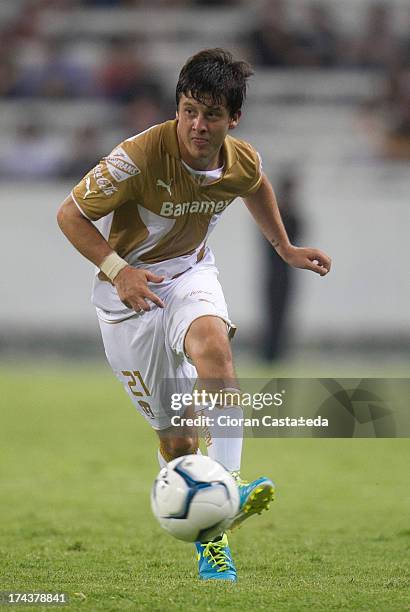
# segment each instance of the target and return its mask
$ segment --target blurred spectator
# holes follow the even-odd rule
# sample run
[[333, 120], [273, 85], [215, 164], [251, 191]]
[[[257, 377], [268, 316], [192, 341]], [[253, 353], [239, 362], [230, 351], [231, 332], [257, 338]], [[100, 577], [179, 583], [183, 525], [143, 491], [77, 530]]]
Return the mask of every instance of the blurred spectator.
[[389, 85], [389, 91], [387, 97], [386, 106], [384, 114], [384, 153], [391, 158], [402, 159], [410, 159], [410, 66], [398, 69], [391, 74], [388, 81]]
[[249, 40], [253, 57], [255, 63], [262, 65], [274, 67], [286, 67], [294, 64], [295, 46], [295, 42], [289, 31], [286, 21], [286, 17], [283, 0], [268, 0], [264, 5], [260, 12], [260, 19], [255, 30], [251, 32]]
[[100, 138], [99, 131], [92, 125], [87, 127], [81, 127], [76, 130], [73, 136], [71, 146], [68, 152], [68, 160], [62, 167], [60, 173], [62, 178], [69, 178], [77, 181], [81, 179], [89, 170], [95, 166], [98, 161], [106, 153], [103, 148]]
[[191, 0], [192, 4], [200, 6], [207, 6], [212, 8], [215, 7], [217, 8], [221, 6], [232, 6], [240, 4], [240, 0]]
[[11, 57], [0, 55], [0, 97], [8, 97], [14, 95], [16, 87], [16, 83], [18, 79], [18, 73], [17, 68], [14, 61]]
[[[283, 357], [287, 351], [288, 339], [287, 318], [293, 287], [293, 269], [283, 261], [270, 244], [264, 241], [265, 255], [265, 291], [266, 305], [265, 309], [266, 317], [261, 346], [263, 358], [269, 361], [276, 360]], [[299, 217], [297, 200], [298, 180], [294, 171], [290, 170], [283, 173], [279, 179], [277, 191], [278, 197], [278, 203], [281, 213], [290, 241], [295, 244], [300, 239], [301, 229], [301, 221]]]
[[367, 130], [370, 138], [374, 143], [377, 152], [388, 158], [406, 160], [410, 159], [410, 57], [405, 51], [405, 45], [401, 44], [401, 52], [397, 56], [396, 62], [391, 66], [386, 75], [383, 92], [368, 100], [361, 108], [361, 115], [362, 123]]
[[25, 2], [17, 3], [20, 9], [16, 16], [9, 25], [9, 29], [14, 36], [21, 41], [39, 37], [40, 30], [39, 26], [43, 12], [48, 9], [55, 11], [71, 10], [80, 4], [80, 0], [26, 0]]
[[82, 5], [86, 7], [95, 7], [99, 8], [100, 7], [104, 8], [109, 7], [107, 8], [113, 7], [115, 8], [120, 7], [124, 5], [124, 1], [122, 0], [82, 0]]
[[103, 67], [98, 76], [99, 87], [103, 95], [120, 102], [125, 103], [135, 98], [136, 95], [146, 95], [147, 93], [153, 95], [161, 95], [161, 89], [158, 82], [149, 75], [145, 63], [138, 56], [135, 42], [127, 39], [116, 38], [111, 41]]
[[134, 134], [138, 134], [151, 126], [162, 122], [169, 118], [169, 114], [166, 113], [164, 108], [160, 103], [158, 97], [144, 95], [135, 98], [129, 102], [124, 111], [124, 125], [127, 133]]
[[25, 96], [36, 96], [60, 98], [83, 96], [93, 93], [92, 80], [89, 70], [70, 57], [69, 49], [65, 43], [55, 38], [42, 43], [42, 59], [39, 64], [26, 66], [22, 71], [16, 85], [16, 95]]
[[15, 19], [10, 25], [10, 32], [17, 38], [21, 40], [23, 39], [27, 39], [37, 34], [38, 28], [38, 19], [44, 7], [38, 2], [33, 1], [29, 2], [26, 2], [21, 8], [20, 12]]
[[134, 4], [141, 8], [152, 8], [161, 7], [166, 8], [179, 7], [183, 7], [187, 5], [188, 9], [194, 0], [134, 0]]
[[360, 32], [357, 39], [353, 44], [353, 64], [363, 68], [386, 68], [395, 60], [397, 53], [397, 42], [392, 25], [392, 10], [388, 4], [378, 3], [369, 5], [364, 30]]
[[299, 65], [315, 66], [328, 68], [337, 65], [339, 61], [339, 54], [340, 48], [339, 37], [330, 13], [329, 7], [322, 4], [314, 3], [308, 6], [306, 24], [303, 30], [296, 33], [296, 42], [295, 63]]
[[84, 6], [107, 8], [111, 7], [115, 8], [119, 7], [124, 8], [145, 8], [143, 7], [151, 8], [157, 6], [167, 7], [188, 5], [195, 0], [81, 0]]
[[11, 141], [7, 148], [7, 154], [0, 157], [0, 174], [3, 178], [20, 180], [18, 181], [50, 178], [56, 175], [61, 171], [64, 161], [64, 143], [62, 139], [45, 134], [39, 125], [33, 122], [27, 122], [20, 125], [15, 138]]

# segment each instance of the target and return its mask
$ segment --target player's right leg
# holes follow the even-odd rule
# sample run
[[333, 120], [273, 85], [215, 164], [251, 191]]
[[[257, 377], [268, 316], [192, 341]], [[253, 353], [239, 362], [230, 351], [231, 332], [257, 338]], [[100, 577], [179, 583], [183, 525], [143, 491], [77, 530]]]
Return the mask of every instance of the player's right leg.
[[[179, 427], [170, 427], [156, 431], [160, 441], [159, 450], [159, 461], [162, 468], [169, 462], [178, 457], [190, 454], [196, 454], [199, 449], [199, 442], [197, 429], [196, 427], [184, 425]], [[183, 415], [187, 418], [193, 418], [195, 415], [192, 408], [188, 408]]]
[[163, 310], [156, 307], [150, 311], [135, 315], [123, 321], [112, 323], [99, 320], [106, 355], [113, 372], [120, 381], [136, 409], [148, 422], [154, 430], [164, 429], [170, 425], [170, 408], [164, 404], [168, 398], [164, 399], [161, 381], [175, 376], [173, 366], [170, 362], [168, 353], [164, 349]]
[[[222, 580], [235, 581], [237, 576], [230, 549], [228, 543], [227, 535], [223, 533], [212, 541], [208, 542], [196, 542], [196, 546], [199, 577], [203, 580], [217, 579]], [[158, 457], [161, 467], [165, 467], [166, 463], [180, 456], [191, 454], [195, 454], [199, 452], [199, 442], [197, 428], [185, 426], [183, 427], [171, 427], [161, 430], [156, 430], [160, 441], [160, 445]], [[192, 419], [195, 415], [194, 409], [190, 406], [184, 413], [184, 417]]]
[[[198, 452], [198, 436], [195, 428], [185, 426], [176, 428], [170, 426], [172, 415], [164, 404], [169, 398], [169, 393], [161, 393], [161, 382], [167, 378], [173, 380], [173, 387], [180, 385], [180, 390], [187, 391], [186, 382], [197, 377], [194, 367], [176, 358], [165, 345], [161, 309], [153, 309], [141, 315], [136, 315], [122, 322], [114, 323], [99, 321], [107, 358], [115, 374], [122, 383], [134, 406], [156, 431], [160, 442], [158, 458], [161, 467], [165, 467], [168, 462], [177, 457]], [[235, 580], [236, 574], [225, 534], [213, 542], [196, 544], [199, 572], [201, 579], [216, 579]], [[188, 407], [183, 416], [195, 416]]]

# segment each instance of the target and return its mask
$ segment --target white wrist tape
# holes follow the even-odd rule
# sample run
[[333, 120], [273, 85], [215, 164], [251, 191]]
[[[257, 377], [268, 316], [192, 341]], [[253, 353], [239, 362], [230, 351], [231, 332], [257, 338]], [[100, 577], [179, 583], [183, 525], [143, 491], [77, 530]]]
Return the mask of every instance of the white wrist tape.
[[126, 261], [119, 256], [116, 252], [112, 252], [111, 254], [104, 258], [100, 266], [100, 270], [113, 282], [115, 278], [121, 270], [125, 267], [129, 265]]

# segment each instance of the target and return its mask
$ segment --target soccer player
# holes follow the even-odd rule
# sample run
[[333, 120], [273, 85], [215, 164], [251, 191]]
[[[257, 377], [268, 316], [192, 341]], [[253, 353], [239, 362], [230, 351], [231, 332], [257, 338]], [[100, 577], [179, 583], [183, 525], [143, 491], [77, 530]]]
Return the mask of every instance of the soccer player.
[[[176, 88], [177, 118], [151, 128], [123, 142], [89, 172], [62, 204], [58, 213], [58, 224], [73, 246], [97, 267], [92, 298], [96, 309], [108, 361], [138, 410], [157, 432], [160, 444], [158, 458], [161, 466], [176, 457], [198, 452], [198, 437], [194, 429], [172, 429], [169, 402], [160, 382], [173, 379], [176, 392], [192, 390], [192, 380], [198, 378], [207, 391], [238, 390], [229, 339], [235, 329], [230, 320], [212, 252], [207, 244], [208, 237], [225, 210], [238, 197], [242, 197], [252, 216], [272, 246], [289, 265], [310, 270], [324, 276], [330, 269], [330, 258], [318, 249], [296, 247], [290, 243], [283, 225], [272, 188], [262, 169], [259, 155], [250, 144], [232, 137], [229, 133], [239, 122], [248, 79], [253, 72], [247, 63], [235, 60], [229, 52], [221, 49], [207, 49], [191, 57], [182, 68]], [[240, 507], [233, 526], [266, 509], [273, 496], [274, 484], [264, 476], [248, 484], [239, 477], [242, 442], [241, 431], [225, 438], [211, 428], [207, 433], [208, 454], [223, 464], [236, 478], [240, 495]], [[236, 571], [225, 533], [219, 539], [196, 543], [200, 578], [236, 580]], [[217, 409], [229, 415], [241, 416], [241, 406], [223, 401]], [[101, 219], [99, 230], [93, 223]]]

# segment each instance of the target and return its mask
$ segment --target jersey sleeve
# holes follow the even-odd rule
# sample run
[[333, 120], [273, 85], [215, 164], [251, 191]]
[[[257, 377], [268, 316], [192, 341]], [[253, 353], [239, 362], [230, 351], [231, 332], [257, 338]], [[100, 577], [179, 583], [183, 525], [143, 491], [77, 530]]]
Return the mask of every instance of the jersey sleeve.
[[118, 146], [107, 156], [102, 159], [72, 190], [71, 195], [78, 208], [90, 221], [95, 221], [105, 216], [129, 200], [142, 200], [142, 193], [144, 161], [143, 151], [126, 141]]
[[260, 155], [253, 147], [249, 147], [252, 155], [254, 172], [251, 175], [249, 182], [248, 190], [241, 196], [246, 198], [246, 197], [255, 193], [259, 188], [262, 182], [262, 160]]

